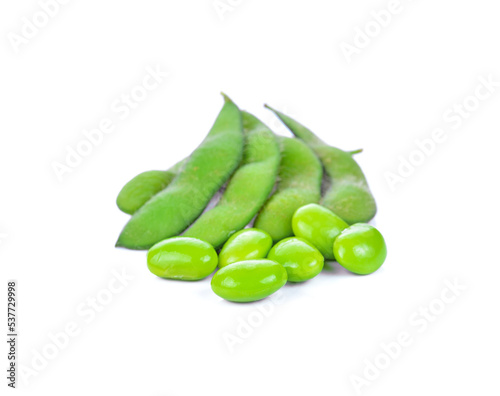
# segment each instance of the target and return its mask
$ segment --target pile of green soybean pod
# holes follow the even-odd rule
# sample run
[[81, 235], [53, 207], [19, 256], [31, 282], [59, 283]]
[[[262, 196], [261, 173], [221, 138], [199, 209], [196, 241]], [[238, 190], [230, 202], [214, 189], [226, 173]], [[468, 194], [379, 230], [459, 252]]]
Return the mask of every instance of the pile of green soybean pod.
[[[231, 301], [242, 302], [259, 300], [275, 292], [287, 282], [303, 282], [319, 274], [323, 268], [324, 260], [336, 260], [353, 273], [366, 274], [376, 271], [386, 259], [386, 247], [382, 236], [375, 228], [367, 224], [376, 214], [376, 205], [363, 172], [352, 156], [360, 151], [349, 152], [330, 146], [297, 121], [266, 105], [286, 126], [296, 138], [277, 136], [263, 123], [250, 113], [241, 110], [224, 94], [224, 104], [207, 136], [191, 155], [165, 171], [146, 171], [131, 179], [118, 194], [117, 203], [119, 209], [132, 216], [120, 234], [116, 246], [139, 250], [148, 250], [148, 269], [162, 278], [182, 280], [200, 280], [219, 269], [212, 278], [212, 290], [221, 297]], [[220, 190], [220, 198], [214, 207], [206, 208]], [[322, 193], [322, 180], [329, 186]]]

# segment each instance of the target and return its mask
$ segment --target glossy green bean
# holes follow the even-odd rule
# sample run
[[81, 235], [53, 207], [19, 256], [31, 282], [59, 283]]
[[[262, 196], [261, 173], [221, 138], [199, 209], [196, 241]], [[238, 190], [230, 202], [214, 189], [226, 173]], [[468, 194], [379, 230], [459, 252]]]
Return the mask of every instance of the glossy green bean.
[[328, 209], [317, 204], [308, 204], [298, 209], [293, 216], [292, 221], [292, 226], [294, 234], [298, 237], [306, 240], [313, 244], [321, 253], [327, 259], [331, 260], [335, 258], [333, 252], [333, 243], [338, 236], [348, 225], [345, 221]]
[[254, 226], [269, 233], [275, 242], [293, 235], [291, 222], [294, 212], [302, 206], [311, 203], [317, 203], [320, 198], [321, 190], [322, 168], [320, 162], [312, 150], [300, 140], [296, 139], [281, 137], [280, 141], [282, 150], [282, 156], [279, 173], [279, 183], [276, 191], [266, 203], [256, 219]]
[[385, 260], [387, 255], [387, 249], [385, 241], [381, 233], [371, 225], [359, 223], [353, 225], [346, 229], [344, 229], [336, 239], [333, 245], [333, 252], [338, 263], [348, 270], [354, 273], [364, 275], [370, 274], [376, 271], [381, 267]]
[[260, 300], [274, 293], [286, 284], [287, 280], [287, 272], [282, 265], [274, 261], [265, 259], [259, 260], [251, 260], [234, 263], [223, 268], [216, 272], [211, 281], [211, 287], [215, 294], [227, 300], [235, 302], [247, 302]]
[[313, 278], [319, 274], [323, 268], [324, 264], [324, 257], [316, 247], [311, 243], [304, 239], [294, 237], [290, 237], [283, 240], [274, 245], [268, 255], [268, 259], [278, 262], [286, 269], [289, 282], [303, 282]]
[[270, 235], [266, 232], [262, 230], [254, 228], [247, 228], [239, 231], [232, 235], [224, 245], [219, 254], [219, 260], [218, 267], [222, 268], [233, 263], [241, 261], [260, 259], [265, 258], [272, 247], [273, 241]]
[[211, 245], [204, 241], [193, 238], [179, 237], [174, 237], [162, 241], [154, 245], [148, 252], [147, 259], [148, 269], [154, 274], [162, 278], [168, 279], [187, 280], [197, 280], [205, 278], [213, 272], [217, 265], [218, 261], [218, 257], [216, 251]]
[[187, 228], [201, 213], [212, 197], [227, 180], [237, 167], [241, 159], [243, 150], [243, 133], [241, 113], [239, 109], [229, 98], [225, 97], [225, 103], [220, 113], [208, 135], [198, 148], [192, 153], [184, 167], [170, 185], [151, 199], [134, 214], [123, 230], [118, 239], [117, 246], [133, 249], [146, 249], [162, 240], [179, 234]]
[[276, 180], [280, 158], [280, 151], [274, 133], [254, 116], [246, 112], [242, 112], [243, 119], [244, 133], [246, 140], [243, 161], [232, 177], [218, 204], [212, 209], [204, 212], [184, 234], [185, 236], [197, 238], [207, 241], [215, 247], [219, 247], [235, 232], [244, 228], [258, 212], [271, 192]]
[[331, 185], [321, 200], [321, 204], [326, 207], [345, 220], [347, 223], [352, 224], [360, 222], [367, 222], [375, 216], [377, 210], [375, 201], [362, 170], [357, 163], [352, 157], [355, 152], [350, 153], [328, 145], [320, 139], [308, 129], [296, 121], [282, 113], [266, 105], [266, 107], [275, 113], [278, 117], [290, 130], [295, 136], [301, 139], [312, 148], [321, 160], [325, 169], [331, 180]]

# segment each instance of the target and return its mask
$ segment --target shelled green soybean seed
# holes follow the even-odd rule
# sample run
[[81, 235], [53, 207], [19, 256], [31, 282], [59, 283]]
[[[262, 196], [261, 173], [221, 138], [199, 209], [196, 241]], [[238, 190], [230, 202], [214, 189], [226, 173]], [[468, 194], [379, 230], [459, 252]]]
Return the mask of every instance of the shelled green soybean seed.
[[224, 245], [219, 254], [219, 268], [222, 268], [230, 264], [241, 261], [266, 258], [267, 255], [272, 246], [273, 242], [271, 236], [265, 231], [254, 228], [241, 230], [232, 235]]
[[213, 272], [217, 266], [218, 260], [217, 254], [215, 250], [211, 245], [204, 241], [193, 238], [179, 237], [174, 237], [155, 244], [149, 251], [147, 257], [148, 268], [154, 274], [162, 278], [170, 279], [189, 280], [197, 280], [205, 278]]
[[237, 262], [220, 269], [213, 277], [211, 283], [212, 290], [219, 296], [224, 299], [235, 302], [247, 302], [260, 300], [272, 294], [284, 286], [287, 281], [287, 272], [282, 265], [272, 260], [262, 259]]
[[324, 257], [316, 247], [306, 240], [294, 237], [290, 237], [279, 242], [269, 251], [268, 259], [273, 260], [283, 265], [287, 272], [289, 282], [303, 282], [313, 278], [319, 274], [323, 268], [324, 264]]
[[372, 226], [367, 224], [357, 223], [342, 231], [333, 244], [333, 249], [336, 260], [345, 268], [354, 273], [364, 275], [372, 273], [379, 269], [385, 261], [387, 254], [387, 249], [385, 241], [380, 232]]
[[326, 208], [317, 204], [309, 204], [298, 209], [295, 213], [292, 220], [292, 227], [295, 235], [308, 241], [318, 248], [318, 249], [326, 259], [334, 260], [333, 247], [333, 243], [335, 239], [341, 231], [348, 227], [348, 224], [338, 216]]

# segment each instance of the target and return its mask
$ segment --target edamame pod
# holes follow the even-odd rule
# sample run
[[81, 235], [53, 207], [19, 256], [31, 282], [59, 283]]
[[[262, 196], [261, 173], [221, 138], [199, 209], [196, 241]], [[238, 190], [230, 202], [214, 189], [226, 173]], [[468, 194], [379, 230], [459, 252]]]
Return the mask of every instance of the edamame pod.
[[161, 240], [177, 235], [187, 228], [200, 214], [213, 196], [232, 174], [240, 162], [243, 150], [243, 132], [241, 114], [240, 110], [228, 97], [224, 96], [225, 103], [207, 137], [191, 155], [183, 168], [169, 186], [152, 198], [134, 214], [122, 231], [116, 245], [132, 249], [145, 249], [149, 248]]
[[254, 116], [246, 112], [242, 112], [243, 119], [244, 133], [246, 140], [243, 161], [232, 177], [218, 204], [212, 209], [202, 214], [184, 234], [184, 236], [198, 238], [208, 242], [217, 248], [223, 244], [233, 233], [244, 228], [258, 212], [271, 192], [276, 180], [280, 158], [280, 151], [275, 136], [272, 131]]
[[269, 233], [275, 242], [293, 235], [292, 225], [292, 218], [295, 211], [302, 206], [311, 203], [316, 203], [320, 201], [321, 190], [322, 168], [319, 160], [311, 149], [299, 139], [280, 137], [282, 155], [279, 173], [279, 183], [276, 191], [266, 203], [256, 219], [254, 226]]
[[352, 157], [353, 154], [328, 145], [315, 135], [308, 129], [296, 121], [280, 112], [266, 105], [266, 107], [275, 113], [278, 117], [290, 130], [295, 136], [301, 139], [312, 148], [321, 160], [325, 169], [331, 180], [331, 186], [324, 195], [321, 200], [321, 204], [332, 211], [350, 224], [361, 222], [367, 222], [375, 216], [377, 210], [375, 201], [362, 170], [357, 163]]
[[169, 185], [177, 175], [186, 160], [184, 159], [165, 171], [154, 170], [143, 172], [136, 176], [124, 185], [117, 198], [116, 202], [119, 209], [125, 213], [132, 215], [150, 199]]
[[253, 260], [237, 262], [220, 269], [213, 277], [211, 283], [212, 290], [219, 296], [227, 300], [235, 302], [247, 302], [260, 300], [272, 294], [284, 286], [287, 281], [287, 272], [281, 264], [271, 260], [264, 259], [262, 260]]

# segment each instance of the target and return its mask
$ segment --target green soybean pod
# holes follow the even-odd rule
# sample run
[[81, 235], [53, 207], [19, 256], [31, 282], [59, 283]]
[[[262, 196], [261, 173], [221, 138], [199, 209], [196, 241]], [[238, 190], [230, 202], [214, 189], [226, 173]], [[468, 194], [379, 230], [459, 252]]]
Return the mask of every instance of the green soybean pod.
[[276, 191], [266, 203], [256, 219], [254, 226], [269, 233], [275, 242], [293, 235], [292, 225], [292, 218], [295, 211], [302, 206], [311, 203], [316, 203], [320, 201], [321, 190], [322, 168], [319, 160], [311, 149], [300, 140], [291, 138], [281, 137], [280, 139], [282, 154], [279, 176], [279, 183]]
[[116, 202], [119, 209], [125, 213], [132, 215], [150, 199], [169, 185], [177, 175], [182, 166], [187, 161], [184, 159], [165, 171], [156, 170], [146, 171], [139, 174], [125, 184], [118, 195]]
[[227, 180], [237, 167], [241, 159], [243, 150], [243, 133], [241, 113], [238, 108], [228, 97], [224, 96], [225, 103], [208, 135], [200, 145], [191, 155], [183, 168], [169, 186], [152, 198], [134, 214], [122, 231], [116, 245], [132, 249], [147, 249], [162, 240], [179, 234], [187, 228], [202, 212], [212, 197]]
[[154, 274], [160, 277], [168, 279], [187, 280], [197, 280], [205, 278], [215, 270], [218, 262], [218, 257], [216, 251], [211, 245], [204, 241], [193, 238], [177, 237], [167, 239], [156, 244], [149, 250], [147, 257], [148, 268]]
[[324, 195], [321, 200], [321, 204], [331, 210], [350, 224], [361, 222], [367, 222], [375, 216], [377, 210], [375, 200], [370, 190], [365, 177], [360, 167], [353, 158], [353, 154], [360, 151], [350, 153], [328, 145], [320, 139], [307, 128], [288, 116], [266, 105], [266, 107], [275, 113], [278, 117], [290, 130], [295, 136], [301, 139], [312, 148], [321, 160], [325, 169], [331, 180], [331, 185]]
[[287, 272], [282, 265], [274, 261], [266, 259], [236, 262], [221, 269], [213, 276], [211, 283], [212, 290], [219, 296], [227, 300], [235, 302], [247, 302], [260, 300], [274, 293], [287, 283]]
[[197, 238], [207, 241], [215, 247], [220, 247], [233, 234], [246, 226], [261, 208], [272, 190], [276, 180], [280, 159], [280, 150], [275, 136], [272, 131], [254, 116], [246, 112], [242, 112], [243, 119], [244, 133], [246, 140], [243, 161], [230, 180], [218, 204], [213, 208], [202, 214], [184, 234], [185, 236]]

